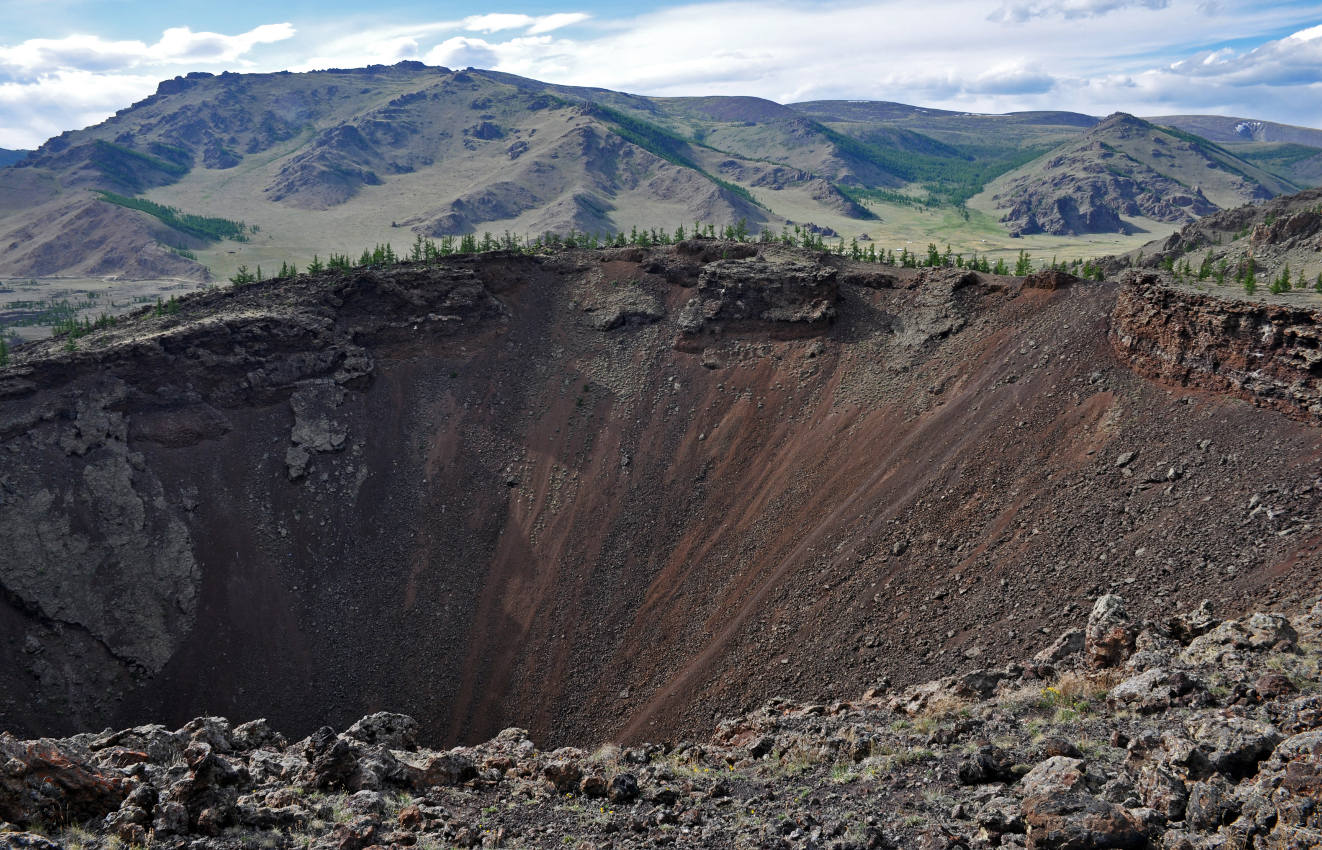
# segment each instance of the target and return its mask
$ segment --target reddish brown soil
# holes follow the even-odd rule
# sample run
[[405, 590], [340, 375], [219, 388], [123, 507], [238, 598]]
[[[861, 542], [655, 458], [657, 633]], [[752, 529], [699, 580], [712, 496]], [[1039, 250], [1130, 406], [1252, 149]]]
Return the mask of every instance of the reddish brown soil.
[[[376, 361], [371, 377], [353, 386], [336, 415], [348, 423], [349, 450], [313, 456], [305, 479], [290, 482], [284, 469], [292, 416], [285, 397], [228, 399], [229, 432], [191, 445], [133, 444], [169, 494], [193, 485], [202, 495], [187, 521], [203, 576], [196, 624], [160, 673], [135, 678], [115, 705], [97, 709], [53, 692], [0, 714], [0, 724], [35, 733], [60, 727], [53, 710], [70, 711], [70, 726], [182, 720], [200, 713], [259, 716], [295, 733], [385, 708], [418, 716], [428, 740], [483, 741], [507, 725], [527, 726], [543, 744], [689, 735], [778, 694], [805, 698], [857, 692], [885, 676], [900, 684], [1021, 658], [1074, 622], [1100, 592], [1119, 587], [1137, 615], [1163, 616], [1211, 597], [1222, 614], [1322, 590], [1319, 462], [1322, 430], [1234, 397], [1158, 384], [1134, 374], [1107, 341], [1116, 285], [1076, 283], [1049, 292], [990, 277], [960, 287], [898, 269], [895, 289], [841, 282], [834, 323], [795, 331], [753, 322], [682, 336], [675, 318], [697, 291], [645, 272], [637, 261], [583, 256], [485, 259], [473, 266], [505, 311], [430, 325], [393, 321], [364, 331], [353, 301], [333, 314]], [[592, 287], [634, 285], [666, 305], [662, 321], [598, 331], [580, 308]], [[20, 659], [22, 637], [43, 617], [13, 600], [0, 605], [0, 652]], [[68, 369], [8, 405], [33, 404], [76, 387], [87, 366]], [[152, 387], [165, 377], [122, 357], [113, 368], [129, 381]], [[32, 684], [17, 664], [0, 685]]]

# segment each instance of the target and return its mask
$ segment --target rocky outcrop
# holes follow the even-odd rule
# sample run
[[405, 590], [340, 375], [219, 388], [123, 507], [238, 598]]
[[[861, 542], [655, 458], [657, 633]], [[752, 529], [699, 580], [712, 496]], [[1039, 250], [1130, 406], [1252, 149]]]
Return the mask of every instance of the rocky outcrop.
[[[1060, 159], [1049, 162], [1049, 167], [1062, 173], [1039, 186], [1029, 179], [1016, 184], [996, 198], [1012, 203], [1002, 218], [1012, 236], [1039, 234], [1068, 235], [1131, 231], [1121, 216], [1144, 217], [1164, 222], [1187, 223], [1220, 209], [1196, 190], [1192, 191], [1150, 169], [1133, 164], [1131, 175], [1118, 175], [1103, 168], [1090, 167], [1081, 159]], [[1111, 155], [1103, 150], [1100, 157]]]
[[[1204, 702], [1154, 707], [1138, 717], [1116, 694], [1141, 689], [1134, 656], [1097, 671], [1091, 650], [1058, 651], [1051, 666], [1031, 661], [932, 682], [889, 696], [883, 684], [850, 701], [793, 702], [782, 698], [718, 724], [715, 732], [690, 742], [540, 749], [523, 728], [508, 728], [484, 743], [438, 751], [417, 739], [418, 723], [404, 714], [376, 713], [339, 732], [327, 726], [291, 743], [261, 719], [236, 726], [221, 717], [199, 717], [173, 731], [157, 725], [31, 743], [0, 735], [0, 754], [7, 758], [0, 799], [0, 847], [102, 846], [120, 842], [152, 849], [222, 850], [242, 846], [336, 848], [458, 846], [596, 847], [621, 842], [643, 850], [686, 844], [703, 847], [957, 848], [1000, 847], [1060, 850], [1314, 846], [1319, 823], [1315, 808], [1322, 768], [1322, 701], [1317, 696], [1322, 602], [1291, 617], [1268, 612], [1220, 622], [1208, 606], [1161, 622], [1120, 620], [1124, 600], [1111, 595], [1097, 601], [1089, 625], [1123, 622], [1138, 632], [1135, 643], [1173, 675], [1212, 684]], [[1269, 672], [1290, 679], [1306, 694], [1257, 692], [1252, 685]], [[1196, 638], [1185, 626], [1191, 621], [1210, 627]], [[1235, 649], [1233, 658], [1208, 652], [1213, 646]]]
[[6, 733], [0, 733], [0, 754], [5, 760], [3, 773], [0, 777], [0, 820], [26, 826], [39, 823], [50, 825], [80, 822], [100, 818], [117, 809], [125, 798], [130, 781], [121, 769], [148, 759], [145, 754], [116, 754], [103, 765], [94, 765], [79, 756], [77, 745], [65, 745], [49, 740], [21, 741]]
[[1051, 291], [1082, 282], [1081, 278], [1059, 269], [1047, 269], [1028, 275], [1024, 280], [1023, 286], [1042, 290]]
[[1132, 231], [1132, 224], [1124, 219], [1140, 217], [1175, 224], [1188, 224], [1215, 212], [1228, 203], [1259, 201], [1296, 187], [1192, 135], [1178, 133], [1119, 112], [1087, 131], [1082, 137], [997, 181], [994, 199], [1005, 212], [1002, 219], [1013, 236], [1047, 233], [1055, 235]]
[[835, 317], [834, 304], [838, 298], [837, 271], [834, 267], [808, 263], [768, 264], [764, 259], [754, 257], [747, 259], [718, 260], [705, 265], [699, 277], [697, 294], [686, 303], [680, 314], [678, 322], [681, 333], [690, 336], [706, 333], [720, 333], [722, 328], [735, 328], [755, 323], [779, 332], [819, 331]]
[[1322, 423], [1322, 314], [1309, 308], [1230, 300], [1176, 289], [1158, 274], [1133, 272], [1125, 275], [1112, 318], [1111, 338], [1118, 354], [1141, 374], [1167, 382], [1236, 395], [1311, 423]]
[[[1186, 226], [1163, 240], [1147, 244], [1134, 256], [1108, 258], [1101, 263], [1108, 273], [1118, 273], [1131, 265], [1154, 269], [1168, 268], [1188, 260], [1191, 272], [1201, 267], [1237, 274], [1251, 261], [1261, 281], [1266, 282], [1288, 265], [1296, 271], [1311, 264], [1311, 259], [1322, 247], [1322, 190], [1313, 189], [1217, 212]], [[1199, 280], [1206, 280], [1210, 275], [1199, 272]]]

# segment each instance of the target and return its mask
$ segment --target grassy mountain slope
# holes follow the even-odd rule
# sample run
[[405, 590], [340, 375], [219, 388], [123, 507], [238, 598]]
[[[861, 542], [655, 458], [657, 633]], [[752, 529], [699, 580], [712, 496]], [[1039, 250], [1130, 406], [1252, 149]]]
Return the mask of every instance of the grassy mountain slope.
[[[163, 82], [157, 93], [93, 127], [61, 134], [0, 175], [0, 247], [0, 276], [109, 275], [228, 278], [239, 266], [274, 268], [382, 243], [487, 231], [531, 238], [546, 231], [613, 232], [705, 222], [721, 225], [745, 219], [751, 229], [802, 226], [899, 250], [905, 243], [952, 242], [956, 250], [1013, 255], [1019, 248], [1084, 257], [1126, 250], [1138, 241], [1101, 245], [1069, 234], [1135, 232], [1128, 206], [1088, 201], [1079, 207], [1079, 186], [1095, 184], [1100, 154], [1075, 155], [1070, 147], [1100, 131], [1092, 117], [1064, 111], [977, 115], [887, 103], [829, 101], [784, 105], [753, 97], [652, 98], [595, 88], [560, 86], [492, 71], [457, 71], [409, 63], [306, 73], [192, 75]], [[1171, 208], [1138, 209], [1142, 227], [1167, 231], [1214, 207], [1291, 190], [1322, 166], [1300, 142], [1250, 142], [1244, 159], [1171, 129], [1116, 153], [1128, 185], [1116, 202], [1150, 195]], [[185, 215], [246, 222], [255, 228], [248, 243], [200, 239], [139, 208], [104, 204], [98, 191], [168, 206]], [[1066, 183], [1048, 190], [1018, 182], [999, 200], [1020, 210], [1003, 224], [1004, 209], [963, 205], [1001, 175], [1021, 177], [1044, 170], [1027, 162], [1064, 144], [1065, 157], [1050, 173]], [[1028, 243], [1009, 240], [1015, 235], [1042, 234]], [[1161, 158], [1158, 145], [1179, 154]]]
[[12, 150], [0, 148], [0, 168], [8, 166], [20, 161], [28, 155], [29, 151], [23, 150]]
[[1150, 122], [1196, 134], [1210, 141], [1220, 144], [1254, 142], [1293, 143], [1322, 149], [1322, 130], [1245, 118], [1209, 115], [1171, 115], [1147, 118]]
[[1100, 122], [1097, 118], [1077, 113], [1056, 111], [1041, 111], [1000, 114], [976, 114], [924, 108], [895, 103], [859, 101], [814, 101], [792, 104], [790, 108], [831, 126], [852, 125], [857, 127], [884, 126], [910, 130], [949, 144], [987, 143], [990, 139], [1005, 146], [1020, 147], [1058, 143], [1076, 136]]
[[[718, 175], [714, 159], [649, 145], [638, 130], [529, 84], [513, 85], [499, 77], [404, 63], [398, 66], [301, 74], [194, 76], [165, 82], [156, 94], [100, 125], [52, 139], [0, 183], [43, 175], [52, 189], [39, 211], [27, 205], [21, 218], [0, 218], [0, 235], [21, 230], [26, 240], [46, 243], [39, 263], [30, 251], [0, 250], [0, 274], [51, 274], [103, 270], [106, 264], [87, 244], [34, 230], [34, 221], [54, 226], [72, 216], [114, 216], [122, 228], [156, 226], [136, 210], [105, 210], [90, 189], [147, 197], [187, 213], [256, 222], [265, 234], [244, 251], [256, 264], [277, 256], [305, 261], [314, 253], [353, 250], [376, 241], [410, 242], [414, 234], [395, 230], [404, 225], [426, 235], [508, 229], [524, 234], [576, 229], [610, 233], [637, 225], [748, 221], [755, 226], [767, 218], [747, 190]], [[132, 250], [146, 251], [148, 239], [138, 237]]]
[[1313, 187], [1322, 186], [1322, 148], [1294, 143], [1263, 142], [1251, 143], [1227, 144], [1226, 148], [1241, 158], [1283, 177], [1300, 186]]

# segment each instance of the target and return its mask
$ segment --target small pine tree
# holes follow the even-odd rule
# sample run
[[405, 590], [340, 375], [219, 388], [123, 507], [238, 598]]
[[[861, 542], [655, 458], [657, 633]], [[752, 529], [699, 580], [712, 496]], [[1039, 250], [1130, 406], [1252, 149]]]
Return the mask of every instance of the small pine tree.
[[1269, 291], [1273, 294], [1281, 294], [1289, 290], [1291, 286], [1291, 274], [1287, 263], [1283, 268], [1280, 274], [1269, 283]]
[[0, 335], [0, 367], [8, 365], [10, 354], [8, 344], [4, 337]]
[[1021, 249], [1018, 255], [1014, 272], [1015, 276], [1026, 276], [1032, 272], [1031, 258], [1026, 250]]
[[1009, 275], [1009, 270], [1004, 258], [998, 258], [991, 273], [999, 275]]
[[315, 275], [320, 273], [325, 270], [325, 267], [318, 255], [314, 254], [314, 258], [308, 266], [307, 273], [311, 275]]
[[1249, 260], [1244, 272], [1243, 279], [1243, 286], [1246, 294], [1253, 295], [1256, 291], [1257, 285], [1255, 268], [1252, 260]]

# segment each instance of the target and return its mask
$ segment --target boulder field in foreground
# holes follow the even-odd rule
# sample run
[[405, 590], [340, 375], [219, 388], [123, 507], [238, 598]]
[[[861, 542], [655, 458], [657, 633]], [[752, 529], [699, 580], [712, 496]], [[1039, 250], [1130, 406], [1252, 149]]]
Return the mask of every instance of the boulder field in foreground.
[[440, 751], [419, 745], [418, 723], [406, 715], [377, 713], [337, 732], [327, 726], [292, 744], [262, 719], [237, 725], [218, 717], [200, 717], [173, 732], [160, 724], [30, 742], [0, 735], [0, 848], [107, 848], [127, 845], [198, 850], [252, 848], [571, 847], [581, 850], [668, 847], [803, 848], [979, 848], [1203, 850], [1316, 847], [1322, 820], [1317, 801], [1322, 782], [1322, 602], [1292, 617], [1268, 612], [1222, 622], [1209, 605], [1158, 622], [1133, 618], [1119, 596], [1099, 598], [1087, 620], [1032, 658], [1001, 667], [975, 670], [897, 691], [879, 685], [850, 702], [804, 703], [776, 698], [755, 712], [721, 722], [710, 739], [689, 742], [542, 751], [524, 729], [508, 728], [486, 743]]
[[1053, 274], [1025, 280], [958, 269], [896, 269], [770, 245], [694, 240], [679, 245], [531, 255], [498, 253], [268, 282], [202, 293], [76, 340], [20, 346], [0, 373], [0, 726], [29, 738], [158, 721], [176, 727], [195, 715], [260, 716], [296, 737], [388, 708], [414, 716], [425, 739], [444, 745], [479, 742], [517, 725], [545, 745], [692, 737], [779, 694], [796, 699], [861, 691], [885, 675], [898, 686], [1007, 663], [1043, 645], [1108, 591], [1126, 594], [1133, 616], [1163, 619], [1209, 598], [1221, 612], [1299, 603], [1322, 589], [1322, 433], [1310, 408], [1320, 380], [1306, 340], [1320, 322], [1310, 311], [1262, 312], [1219, 337], [1215, 316], [1248, 316], [1243, 305], [1177, 298], [1155, 283], [1088, 283]]

